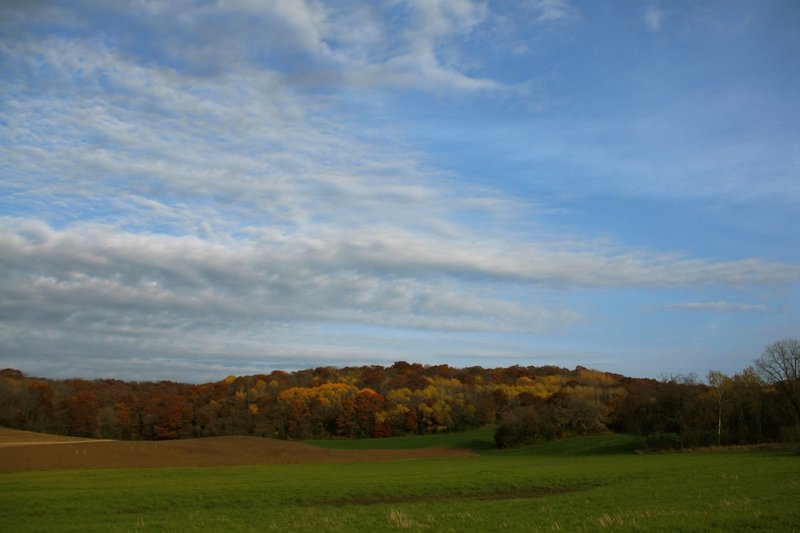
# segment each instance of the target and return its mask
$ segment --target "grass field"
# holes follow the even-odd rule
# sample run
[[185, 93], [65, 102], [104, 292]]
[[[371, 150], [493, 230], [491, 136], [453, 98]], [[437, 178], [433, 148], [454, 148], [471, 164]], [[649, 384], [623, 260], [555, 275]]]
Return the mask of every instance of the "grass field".
[[639, 443], [634, 437], [610, 435], [579, 438], [520, 450], [494, 451], [487, 446], [492, 432], [484, 430], [457, 435], [369, 441], [324, 441], [325, 446], [352, 449], [442, 447], [466, 448], [479, 453], [471, 457], [397, 460], [376, 462], [139, 469], [99, 469], [0, 473], [0, 530], [7, 531], [436, 531], [736, 531], [745, 530], [800, 531], [800, 456], [790, 450], [680, 453], [638, 455], [631, 452]]

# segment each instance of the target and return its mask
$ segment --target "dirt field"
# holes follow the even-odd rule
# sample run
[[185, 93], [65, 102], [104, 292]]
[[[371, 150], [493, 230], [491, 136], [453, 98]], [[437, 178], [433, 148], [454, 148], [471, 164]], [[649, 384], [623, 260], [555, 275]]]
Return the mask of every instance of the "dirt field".
[[433, 448], [406, 450], [329, 450], [301, 443], [251, 437], [223, 437], [154, 442], [93, 440], [33, 433], [0, 428], [0, 472], [35, 470], [101, 468], [134, 468], [184, 466], [232, 466], [236, 465], [377, 461], [411, 458], [473, 456], [468, 450], [439, 449]]

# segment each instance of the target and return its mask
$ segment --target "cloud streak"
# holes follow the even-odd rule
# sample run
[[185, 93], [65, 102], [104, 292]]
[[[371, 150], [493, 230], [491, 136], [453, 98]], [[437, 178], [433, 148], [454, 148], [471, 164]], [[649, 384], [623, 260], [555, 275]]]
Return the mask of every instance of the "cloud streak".
[[678, 311], [684, 310], [693, 311], [704, 311], [728, 313], [728, 312], [747, 313], [763, 313], [772, 311], [769, 306], [761, 304], [733, 303], [725, 301], [714, 301], [710, 302], [690, 302], [666, 305], [664, 309]]

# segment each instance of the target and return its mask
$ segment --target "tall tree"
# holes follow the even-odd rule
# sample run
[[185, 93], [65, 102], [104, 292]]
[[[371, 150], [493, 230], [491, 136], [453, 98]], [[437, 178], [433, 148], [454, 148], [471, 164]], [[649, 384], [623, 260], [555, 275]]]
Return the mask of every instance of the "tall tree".
[[763, 438], [764, 402], [764, 384], [762, 379], [753, 367], [749, 367], [731, 377], [731, 387], [729, 395], [730, 408], [733, 418], [731, 425], [736, 442], [740, 444], [751, 444], [760, 442]]
[[721, 372], [714, 370], [710, 370], [707, 375], [707, 379], [709, 384], [715, 392], [716, 396], [717, 404], [717, 446], [721, 445], [723, 410], [723, 403], [727, 396], [726, 389], [730, 381], [730, 379]]
[[786, 339], [769, 345], [761, 356], [755, 360], [755, 366], [766, 382], [771, 383], [784, 394], [796, 418], [795, 422], [800, 422], [800, 341], [793, 339]]

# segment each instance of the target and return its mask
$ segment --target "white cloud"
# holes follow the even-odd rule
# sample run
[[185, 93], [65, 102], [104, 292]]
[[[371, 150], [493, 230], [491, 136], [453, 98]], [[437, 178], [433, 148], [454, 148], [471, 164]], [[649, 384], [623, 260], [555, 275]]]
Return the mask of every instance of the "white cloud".
[[326, 17], [322, 5], [316, 2], [307, 2], [303, 0], [280, 0], [276, 2], [258, 3], [255, 7], [254, 13], [271, 8], [294, 29], [300, 40], [310, 52], [319, 53], [328, 51], [323, 41], [323, 36]]
[[665, 11], [657, 7], [649, 6], [644, 13], [644, 21], [649, 30], [655, 32], [659, 31], [667, 15]]
[[521, 90], [492, 79], [476, 77], [468, 74], [452, 43], [468, 38], [471, 33], [491, 19], [491, 14], [486, 3], [469, 0], [457, 0], [423, 1], [415, 0], [408, 2], [409, 22], [404, 28], [383, 28], [383, 34], [395, 32], [401, 36], [396, 45], [385, 53], [385, 57], [381, 61], [356, 62], [346, 61], [348, 68], [347, 78], [357, 84], [384, 85], [438, 90], [443, 89], [469, 92], [478, 91], [494, 91], [511, 92]]
[[171, 329], [175, 323], [185, 325], [237, 321], [247, 326], [273, 321], [350, 322], [425, 329], [536, 330], [580, 318], [574, 313], [544, 310], [533, 305], [522, 305], [491, 296], [479, 296], [455, 280], [423, 279], [411, 269], [403, 273], [403, 267], [375, 266], [351, 257], [346, 245], [312, 238], [298, 239], [282, 234], [269, 239], [216, 243], [189, 236], [133, 234], [98, 225], [55, 230], [33, 222], [11, 220], [0, 235], [3, 271], [0, 286], [4, 296], [3, 315], [9, 321], [21, 316], [38, 320], [97, 320], [125, 322], [132, 317], [147, 323], [147, 316], [170, 316], [172, 321], [154, 320], [150, 327]]
[[777, 282], [799, 278], [800, 272], [787, 266], [756, 261], [721, 263], [586, 252], [527, 250], [509, 242], [500, 247], [483, 241], [472, 246], [403, 232], [351, 235], [321, 229], [314, 235], [262, 234], [258, 237], [214, 242], [191, 236], [131, 233], [101, 225], [82, 225], [56, 231], [37, 222], [10, 220], [4, 222], [0, 242], [4, 276], [0, 281], [6, 318], [40, 316], [62, 320], [82, 315], [82, 308], [129, 317], [165, 313], [182, 323], [213, 321], [337, 321], [416, 328], [515, 330], [539, 331], [579, 319], [579, 314], [517, 303], [495, 294], [492, 283], [501, 282], [556, 287], [656, 287], [673, 285]]
[[526, 5], [537, 14], [536, 19], [539, 22], [551, 22], [570, 18], [574, 16], [576, 12], [575, 8], [571, 4], [568, 0], [528, 0]]
[[701, 311], [724, 312], [760, 313], [772, 311], [769, 306], [760, 304], [734, 303], [723, 301], [714, 301], [710, 302], [692, 302], [672, 304], [665, 306], [665, 310], [682, 310]]

